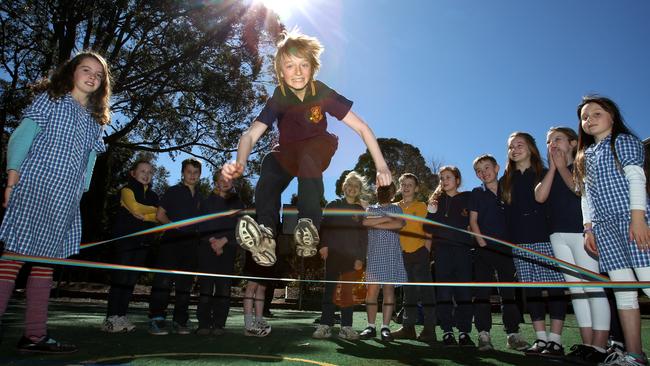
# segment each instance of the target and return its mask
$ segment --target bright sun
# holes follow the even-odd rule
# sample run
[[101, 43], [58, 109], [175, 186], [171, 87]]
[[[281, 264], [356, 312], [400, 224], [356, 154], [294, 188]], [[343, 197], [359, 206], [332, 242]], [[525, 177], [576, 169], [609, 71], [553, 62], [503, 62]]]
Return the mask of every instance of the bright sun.
[[308, 0], [254, 0], [254, 2], [260, 3], [277, 14], [281, 20], [285, 20], [289, 19], [296, 10], [300, 10], [304, 4]]

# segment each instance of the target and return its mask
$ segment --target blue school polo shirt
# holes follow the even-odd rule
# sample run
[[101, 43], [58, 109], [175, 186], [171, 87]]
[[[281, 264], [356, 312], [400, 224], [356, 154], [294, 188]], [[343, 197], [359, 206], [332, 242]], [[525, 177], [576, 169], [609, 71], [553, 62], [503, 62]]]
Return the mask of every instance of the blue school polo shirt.
[[[551, 233], [582, 233], [583, 229], [582, 219], [581, 202], [580, 197], [573, 192], [565, 183], [560, 174], [557, 171], [554, 175], [550, 192], [547, 202]], [[573, 173], [573, 165], [569, 165], [569, 170]]]
[[[504, 240], [508, 240], [505, 211], [504, 205], [499, 196], [495, 194], [484, 185], [474, 188], [471, 192], [468, 208], [471, 211], [477, 212], [478, 216], [478, 224], [482, 234]], [[488, 240], [488, 247], [502, 247], [502, 245], [496, 244]]]
[[267, 102], [263, 109], [255, 120], [263, 123], [270, 127], [277, 121], [279, 133], [279, 142], [281, 146], [324, 135], [328, 135], [326, 112], [340, 120], [344, 118], [351, 109], [353, 102], [347, 99], [320, 81], [315, 81], [307, 85], [307, 90], [302, 101], [286, 86], [284, 95], [280, 87], [276, 87], [272, 97]]
[[[534, 169], [531, 167], [522, 172], [516, 169], [513, 174], [512, 185], [511, 204], [506, 206], [506, 220], [510, 239], [516, 244], [527, 244], [545, 242], [549, 242], [549, 229], [545, 205], [539, 203], [535, 200], [534, 191], [535, 185], [537, 184]], [[546, 174], [547, 169], [543, 169], [540, 178]]]

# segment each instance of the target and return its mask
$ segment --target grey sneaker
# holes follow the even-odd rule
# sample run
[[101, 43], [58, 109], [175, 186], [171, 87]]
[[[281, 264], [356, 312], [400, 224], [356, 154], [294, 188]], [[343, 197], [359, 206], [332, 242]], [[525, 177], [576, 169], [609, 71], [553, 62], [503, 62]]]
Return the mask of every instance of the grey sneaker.
[[154, 335], [167, 335], [170, 333], [169, 332], [166, 328], [166, 322], [164, 318], [160, 317], [155, 317], [150, 320], [149, 328], [148, 330], [149, 334]]
[[613, 353], [608, 356], [603, 363], [597, 364], [600, 366], [648, 366], [648, 360], [645, 355], [640, 359], [633, 356], [626, 352], [624, 353]]
[[507, 348], [519, 351], [524, 351], [530, 347], [530, 344], [524, 339], [520, 333], [514, 333], [507, 336]]
[[321, 325], [323, 324], [319, 325], [318, 326], [312, 335], [312, 338], [319, 339], [327, 339], [331, 337], [331, 327], [328, 325]]
[[267, 324], [265, 320], [259, 321], [254, 321], [250, 328], [245, 328], [244, 333], [245, 336], [266, 337], [271, 333], [271, 326]]
[[100, 329], [104, 332], [111, 333], [119, 333], [124, 332], [127, 330], [122, 327], [120, 323], [119, 318], [117, 315], [113, 315], [106, 318], [102, 324]]
[[317, 252], [317, 248], [320, 240], [318, 230], [311, 219], [307, 218], [300, 218], [294, 231], [294, 239], [296, 243], [296, 251], [298, 256], [303, 257], [313, 257]]
[[273, 231], [263, 225], [259, 225], [251, 216], [246, 215], [241, 217], [237, 224], [237, 228], [235, 231], [236, 240], [242, 248], [250, 252], [253, 259], [258, 265], [265, 266], [272, 266], [276, 261], [275, 249], [276, 245], [273, 233]]
[[176, 334], [181, 335], [187, 335], [191, 334], [191, 329], [188, 325], [188, 323], [184, 324], [179, 323], [177, 322], [173, 322], [173, 329]]
[[491, 341], [491, 337], [489, 332], [485, 331], [481, 331], [479, 334], [478, 339], [478, 350], [481, 351], [490, 351], [494, 350], [494, 347]]
[[131, 332], [135, 330], [136, 328], [136, 326], [132, 323], [129, 320], [126, 316], [119, 316], [118, 319], [119, 322], [123, 328], [126, 332]]
[[359, 340], [360, 338], [359, 334], [350, 326], [343, 326], [342, 328], [341, 326], [339, 333], [338, 332], [338, 337], [345, 340], [354, 341]]

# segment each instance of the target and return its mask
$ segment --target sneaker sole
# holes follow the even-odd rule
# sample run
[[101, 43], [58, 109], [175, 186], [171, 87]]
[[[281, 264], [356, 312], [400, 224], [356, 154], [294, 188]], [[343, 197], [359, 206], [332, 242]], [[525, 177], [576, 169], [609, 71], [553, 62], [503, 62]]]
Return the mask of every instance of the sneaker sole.
[[269, 267], [274, 265], [277, 259], [274, 251], [265, 248], [261, 245], [263, 240], [263, 235], [258, 223], [249, 216], [245, 215], [238, 221], [235, 233], [236, 239], [239, 245], [245, 250], [249, 251], [254, 261], [260, 266]]
[[168, 332], [159, 332], [157, 333], [149, 331], [148, 334], [155, 336], [162, 336], [167, 335], [170, 333]]
[[303, 221], [298, 223], [295, 229], [294, 234], [294, 239], [296, 243], [296, 252], [298, 256], [303, 257], [311, 257], [317, 254], [317, 248], [320, 240], [318, 232], [312, 224], [310, 225], [307, 221]]
[[244, 249], [248, 251], [253, 251], [254, 248], [258, 246], [261, 241], [262, 237], [261, 229], [257, 223], [249, 216], [246, 215], [241, 217], [237, 224], [237, 229], [235, 232], [236, 239], [240, 246]]

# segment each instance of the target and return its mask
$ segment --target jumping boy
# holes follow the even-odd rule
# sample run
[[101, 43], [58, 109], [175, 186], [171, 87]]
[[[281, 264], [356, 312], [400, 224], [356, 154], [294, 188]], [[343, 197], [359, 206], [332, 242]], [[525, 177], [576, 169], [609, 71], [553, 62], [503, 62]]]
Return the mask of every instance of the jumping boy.
[[[482, 185], [473, 189], [470, 198], [470, 229], [474, 233], [501, 239], [506, 239], [507, 230], [506, 225], [504, 207], [499, 196], [498, 187], [498, 178], [499, 166], [493, 156], [486, 154], [476, 158], [473, 163], [473, 167], [478, 178], [482, 181]], [[475, 237], [479, 246], [475, 252], [474, 267], [474, 277], [477, 282], [489, 282], [494, 281], [495, 273], [499, 282], [515, 282], [515, 269], [510, 248], [493, 243], [481, 237]], [[529, 345], [519, 333], [520, 312], [516, 304], [514, 288], [498, 288], [502, 301], [502, 311], [504, 328], [507, 334], [507, 347], [516, 350], [525, 350]], [[474, 313], [475, 325], [479, 333], [478, 346], [478, 351], [486, 351], [494, 349], [491, 341], [490, 332], [492, 321], [490, 300], [491, 288], [481, 287], [475, 289], [474, 298]]]
[[[417, 339], [424, 342], [430, 343], [436, 340], [434, 327], [436, 323], [435, 310], [435, 292], [433, 286], [405, 286], [403, 290], [403, 298], [404, 314], [402, 327], [392, 335], [397, 339]], [[431, 240], [425, 233], [422, 222], [408, 220], [400, 232], [400, 240], [403, 259], [409, 282], [432, 282], [432, 277], [430, 264]], [[404, 173], [399, 179], [400, 189], [403, 199], [398, 203], [405, 214], [426, 218], [427, 214], [427, 204], [417, 200], [415, 196], [419, 190], [419, 181], [416, 175], [409, 173]], [[417, 319], [417, 304], [419, 300], [422, 304], [424, 315], [424, 327], [419, 336], [416, 335], [415, 326]]]
[[318, 40], [295, 31], [286, 33], [278, 44], [274, 64], [275, 70], [280, 84], [250, 127], [240, 138], [236, 161], [225, 164], [222, 170], [225, 179], [233, 179], [242, 175], [253, 147], [266, 130], [277, 121], [280, 142], [264, 157], [255, 193], [257, 221], [248, 216], [243, 216], [237, 224], [236, 239], [243, 248], [250, 251], [255, 262], [263, 266], [272, 266], [275, 262], [275, 229], [279, 221], [280, 199], [283, 192], [294, 177], [298, 177], [298, 222], [294, 232], [297, 255], [307, 258], [316, 254], [319, 241], [318, 230], [322, 216], [320, 201], [324, 191], [321, 173], [327, 168], [338, 145], [338, 138], [327, 131], [326, 112], [342, 121], [360, 135], [375, 163], [378, 187], [391, 184], [392, 178], [372, 130], [351, 110], [352, 102], [314, 78], [320, 66], [320, 55], [324, 48]]

